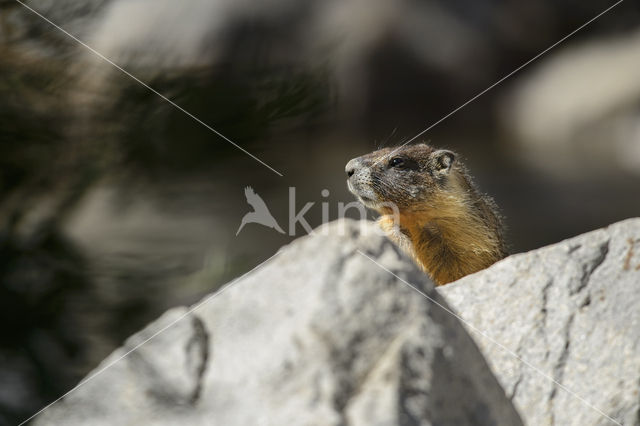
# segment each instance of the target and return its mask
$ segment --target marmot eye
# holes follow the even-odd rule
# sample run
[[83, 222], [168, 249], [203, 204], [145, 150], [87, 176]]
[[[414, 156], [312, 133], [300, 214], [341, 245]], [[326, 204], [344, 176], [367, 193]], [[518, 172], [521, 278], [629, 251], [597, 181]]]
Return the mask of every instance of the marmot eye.
[[391, 159], [389, 163], [389, 167], [401, 167], [404, 165], [404, 161], [403, 158], [399, 157], [395, 157]]

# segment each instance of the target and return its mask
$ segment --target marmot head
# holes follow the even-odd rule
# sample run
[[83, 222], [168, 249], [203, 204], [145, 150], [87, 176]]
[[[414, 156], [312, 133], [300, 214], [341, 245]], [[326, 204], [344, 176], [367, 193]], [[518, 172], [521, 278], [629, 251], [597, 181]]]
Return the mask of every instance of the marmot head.
[[351, 160], [347, 164], [345, 170], [348, 177], [347, 181], [349, 190], [367, 207], [377, 210], [381, 213], [389, 212], [383, 203], [395, 205], [402, 212], [408, 212], [430, 208], [430, 203], [436, 194], [442, 194], [451, 180], [456, 165], [456, 156], [452, 151], [435, 149], [427, 144], [418, 144], [394, 148], [385, 148]]

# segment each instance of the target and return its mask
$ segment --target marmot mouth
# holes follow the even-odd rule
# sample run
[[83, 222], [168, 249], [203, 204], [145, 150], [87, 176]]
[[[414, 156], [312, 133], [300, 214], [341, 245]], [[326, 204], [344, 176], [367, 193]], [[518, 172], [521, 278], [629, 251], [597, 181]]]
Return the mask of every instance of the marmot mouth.
[[351, 193], [356, 196], [359, 201], [366, 207], [375, 209], [378, 204], [378, 201], [370, 196], [363, 195], [363, 192], [366, 193], [370, 191], [363, 191], [361, 187], [355, 185], [349, 180], [347, 180], [348, 188]]

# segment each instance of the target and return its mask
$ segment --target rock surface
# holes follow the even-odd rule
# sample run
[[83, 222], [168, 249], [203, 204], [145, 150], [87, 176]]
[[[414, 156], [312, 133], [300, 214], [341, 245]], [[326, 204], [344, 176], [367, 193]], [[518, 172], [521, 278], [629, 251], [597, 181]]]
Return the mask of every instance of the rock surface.
[[[83, 385], [35, 419], [38, 425], [114, 424], [319, 425], [521, 425], [521, 420], [472, 340], [457, 319], [419, 293], [416, 289], [447, 307], [428, 279], [385, 238], [376, 234], [375, 224], [343, 221], [317, 229], [314, 236], [302, 238], [283, 248], [274, 258], [195, 305], [191, 314], [186, 308], [175, 308], [131, 338], [96, 369]], [[403, 280], [417, 287], [412, 290]]]
[[[472, 327], [485, 333], [487, 338], [468, 327], [527, 425], [603, 425], [607, 424], [640, 425], [640, 219], [631, 219], [545, 248], [509, 257], [485, 271], [466, 277], [438, 290]], [[489, 339], [499, 343], [521, 358], [522, 362]]]

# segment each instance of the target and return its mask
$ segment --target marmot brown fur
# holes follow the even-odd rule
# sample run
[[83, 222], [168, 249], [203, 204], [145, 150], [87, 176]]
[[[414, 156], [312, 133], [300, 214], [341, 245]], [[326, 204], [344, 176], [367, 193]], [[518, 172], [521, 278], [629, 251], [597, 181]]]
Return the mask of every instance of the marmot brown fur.
[[495, 203], [491, 198], [479, 192], [465, 167], [452, 151], [433, 148], [425, 143], [394, 148], [385, 148], [351, 160], [346, 166], [349, 190], [366, 206], [381, 213], [378, 223], [398, 246], [412, 256], [422, 269], [430, 275], [437, 285], [445, 284], [487, 267], [506, 256], [502, 222]]

